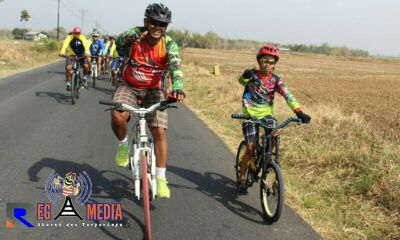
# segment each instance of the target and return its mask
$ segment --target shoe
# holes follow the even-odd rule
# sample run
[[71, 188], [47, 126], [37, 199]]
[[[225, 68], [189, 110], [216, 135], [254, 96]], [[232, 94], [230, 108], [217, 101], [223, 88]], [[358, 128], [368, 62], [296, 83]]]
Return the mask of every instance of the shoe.
[[157, 196], [160, 198], [170, 198], [170, 190], [167, 184], [169, 184], [168, 183], [165, 177], [157, 177]]
[[246, 194], [248, 193], [247, 190], [246, 182], [244, 181], [240, 181], [242, 182], [239, 182], [237, 186], [237, 190], [239, 194]]
[[66, 91], [71, 91], [71, 87], [72, 86], [68, 85], [67, 84]]
[[116, 157], [116, 165], [119, 167], [127, 167], [129, 163], [129, 144], [119, 144], [118, 147], [118, 151]]
[[83, 86], [86, 88], [88, 88], [87, 79], [85, 76], [82, 80]]

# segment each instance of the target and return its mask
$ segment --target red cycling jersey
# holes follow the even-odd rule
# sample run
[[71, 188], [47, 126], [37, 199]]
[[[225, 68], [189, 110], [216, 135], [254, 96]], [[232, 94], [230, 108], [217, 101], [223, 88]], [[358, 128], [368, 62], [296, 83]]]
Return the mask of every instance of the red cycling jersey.
[[123, 73], [123, 77], [125, 81], [130, 85], [136, 88], [142, 89], [161, 88], [162, 84], [162, 78], [167, 68], [167, 60], [166, 43], [165, 38], [162, 38], [158, 44], [154, 46], [150, 46], [146, 40], [142, 39], [139, 43], [133, 44], [131, 52], [130, 59], [129, 63], [125, 67]]

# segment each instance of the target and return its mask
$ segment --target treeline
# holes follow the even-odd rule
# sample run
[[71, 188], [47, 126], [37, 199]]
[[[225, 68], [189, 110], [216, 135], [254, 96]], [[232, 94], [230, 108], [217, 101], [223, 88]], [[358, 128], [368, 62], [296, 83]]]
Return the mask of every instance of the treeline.
[[[203, 48], [214, 49], [230, 49], [228, 50], [258, 49], [262, 45], [266, 43], [252, 40], [232, 39], [228, 39], [220, 37], [214, 32], [210, 31], [205, 34], [193, 33], [187, 30], [170, 29], [167, 34], [171, 36], [177, 43], [181, 47]], [[275, 43], [271, 43], [281, 48], [285, 48], [295, 52], [314, 53], [330, 55], [350, 57], [365, 57], [369, 56], [368, 51], [356, 49], [351, 49], [345, 46], [339, 47], [331, 47], [326, 43], [319, 45], [292, 44], [288, 45], [283, 45]]]

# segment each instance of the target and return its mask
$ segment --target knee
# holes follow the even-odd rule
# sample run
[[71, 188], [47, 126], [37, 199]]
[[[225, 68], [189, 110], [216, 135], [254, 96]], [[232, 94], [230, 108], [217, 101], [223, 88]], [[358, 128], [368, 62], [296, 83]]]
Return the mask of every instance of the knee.
[[111, 113], [112, 120], [112, 124], [118, 126], [123, 124], [126, 123], [129, 117], [129, 112], [125, 112], [119, 113], [121, 112], [115, 111], [113, 110]]
[[246, 145], [246, 150], [245, 154], [249, 154], [249, 155], [253, 154], [253, 153], [255, 149], [255, 143], [250, 143]]
[[165, 130], [166, 129], [162, 128], [156, 127], [158, 128], [152, 128], [150, 129], [153, 137], [155, 140], [159, 140], [160, 138], [160, 140], [164, 139], [166, 135]]
[[72, 69], [72, 65], [67, 65], [66, 68], [67, 71], [71, 71]]

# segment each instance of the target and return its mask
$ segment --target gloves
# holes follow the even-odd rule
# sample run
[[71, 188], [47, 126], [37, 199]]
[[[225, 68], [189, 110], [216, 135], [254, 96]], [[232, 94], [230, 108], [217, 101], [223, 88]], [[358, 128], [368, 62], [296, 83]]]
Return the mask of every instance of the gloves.
[[311, 117], [301, 111], [297, 112], [296, 114], [299, 119], [301, 119], [302, 123], [309, 123], [311, 119]]
[[243, 78], [248, 79], [252, 78], [253, 72], [253, 70], [251, 69], [246, 69], [242, 75]]

